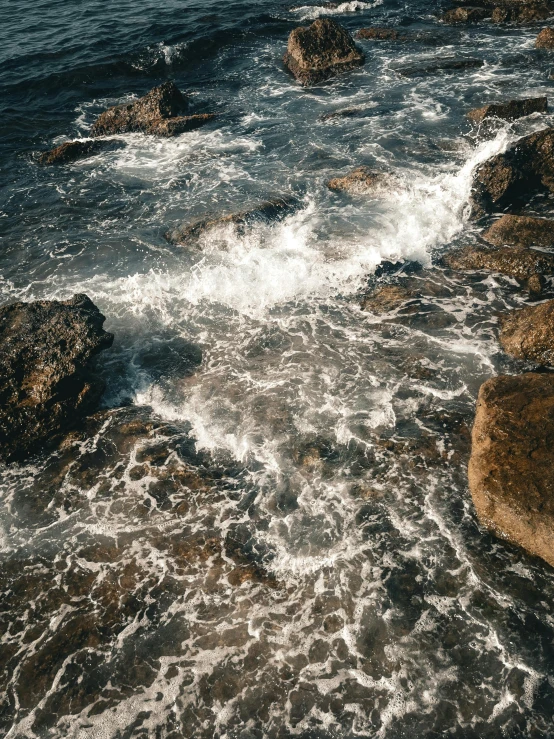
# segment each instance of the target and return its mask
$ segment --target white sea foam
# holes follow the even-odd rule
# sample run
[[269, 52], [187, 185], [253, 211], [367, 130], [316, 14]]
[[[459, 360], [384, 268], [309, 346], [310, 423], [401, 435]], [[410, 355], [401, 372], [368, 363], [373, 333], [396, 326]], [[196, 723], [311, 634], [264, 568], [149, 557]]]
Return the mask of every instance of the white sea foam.
[[320, 6], [316, 5], [312, 6], [301, 6], [291, 9], [291, 12], [297, 15], [300, 20], [314, 20], [322, 16], [341, 15], [348, 13], [353, 13], [359, 11], [365, 11], [374, 8], [383, 4], [383, 0], [374, 0], [374, 2], [364, 2], [360, 0], [349, 0], [351, 1], [341, 3], [335, 6], [331, 5], [327, 6]]

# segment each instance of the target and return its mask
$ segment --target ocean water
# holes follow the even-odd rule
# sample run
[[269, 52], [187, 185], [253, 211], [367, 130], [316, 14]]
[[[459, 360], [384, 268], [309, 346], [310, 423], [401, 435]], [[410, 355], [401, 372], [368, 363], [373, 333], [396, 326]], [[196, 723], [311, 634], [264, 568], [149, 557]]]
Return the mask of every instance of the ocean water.
[[[131, 2], [0, 0], [0, 301], [64, 298], [85, 291], [102, 310], [116, 342], [98, 361], [107, 386], [102, 411], [58, 451], [0, 471], [0, 734], [10, 738], [277, 739], [554, 737], [554, 575], [550, 567], [488, 534], [477, 522], [466, 482], [470, 430], [478, 388], [490, 376], [524, 369], [501, 353], [497, 339], [498, 314], [529, 299], [513, 280], [480, 273], [458, 274], [440, 267], [440, 255], [477, 237], [466, 213], [473, 168], [523, 134], [552, 124], [552, 116], [533, 116], [483, 137], [464, 117], [468, 109], [492, 100], [551, 93], [550, 58], [532, 48], [538, 27], [440, 27], [437, 2], [353, 1], [331, 8], [272, 0]], [[96, 116], [107, 106], [132, 99], [168, 78], [190, 94], [197, 112], [217, 112], [217, 119], [202, 129], [166, 141], [136, 134], [117, 137], [126, 146], [65, 167], [37, 167], [36, 153], [87, 134]], [[391, 25], [411, 34], [408, 42], [362, 42], [366, 66], [312, 89], [300, 88], [280, 63], [292, 28], [323, 15], [331, 15], [352, 31], [367, 25]], [[279, 222], [214, 228], [188, 247], [169, 245], [163, 233], [184, 221], [230, 213], [280, 195], [294, 195], [300, 206]], [[376, 199], [329, 192], [324, 183], [362, 163], [392, 172], [399, 180], [398, 190]], [[363, 294], [390, 283], [409, 289], [410, 301], [385, 314], [360, 309]], [[483, 59], [482, 68], [406, 78], [397, 71], [446, 57]], [[322, 120], [322, 115], [356, 107], [358, 115]]]

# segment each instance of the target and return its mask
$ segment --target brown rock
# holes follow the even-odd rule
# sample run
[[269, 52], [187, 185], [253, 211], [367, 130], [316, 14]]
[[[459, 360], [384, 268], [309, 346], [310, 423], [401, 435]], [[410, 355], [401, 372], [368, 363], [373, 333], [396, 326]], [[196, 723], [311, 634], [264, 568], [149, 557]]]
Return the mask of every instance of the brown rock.
[[332, 190], [337, 191], [343, 191], [352, 194], [363, 194], [382, 195], [395, 189], [398, 189], [398, 181], [395, 176], [389, 173], [371, 169], [365, 166], [360, 166], [350, 172], [345, 176], [333, 178], [327, 182], [327, 187]]
[[366, 40], [398, 40], [402, 38], [401, 34], [396, 29], [376, 27], [361, 28], [356, 34], [356, 38]]
[[529, 373], [516, 376], [500, 376], [487, 381], [480, 389], [472, 438], [472, 452], [469, 464], [469, 484], [473, 500], [481, 522], [494, 533], [520, 546], [554, 566], [554, 478], [552, 471], [554, 464], [554, 375]]
[[491, 16], [492, 10], [481, 7], [458, 7], [445, 12], [440, 19], [443, 23], [452, 24], [478, 22]]
[[549, 50], [554, 49], [554, 28], [544, 28], [539, 34], [536, 40], [535, 47]]
[[467, 117], [474, 122], [481, 122], [485, 119], [494, 117], [506, 120], [514, 120], [535, 113], [546, 113], [548, 109], [547, 97], [538, 97], [519, 100], [513, 100], [506, 103], [489, 104], [481, 108], [475, 109], [469, 112]]
[[535, 246], [547, 248], [554, 248], [554, 220], [526, 216], [504, 215], [482, 234], [482, 238], [488, 242], [497, 246], [509, 245], [520, 247], [528, 247]]
[[103, 331], [104, 316], [86, 295], [76, 295], [70, 300], [11, 304], [0, 309], [0, 457], [3, 461], [22, 460], [42, 447], [54, 442], [76, 425], [86, 415], [94, 410], [104, 389], [104, 383], [91, 370], [91, 359], [113, 343], [113, 335]]
[[364, 298], [361, 304], [362, 310], [377, 313], [385, 313], [397, 309], [407, 301], [417, 297], [413, 290], [398, 285], [386, 285], [379, 288], [372, 293]]
[[338, 24], [330, 19], [318, 19], [310, 27], [299, 27], [290, 34], [287, 51], [284, 57], [284, 62], [287, 67], [302, 85], [316, 84], [337, 75], [362, 65], [365, 59], [364, 55], [354, 42], [350, 34]]
[[132, 103], [120, 105], [110, 108], [100, 115], [90, 131], [93, 137], [136, 132], [162, 136], [173, 136], [191, 130], [205, 124], [214, 118], [214, 114], [194, 115], [187, 115], [189, 104], [188, 98], [180, 92], [173, 82], [167, 82], [152, 89], [147, 95]]
[[513, 247], [507, 247], [489, 248], [477, 246], [468, 246], [446, 255], [443, 260], [448, 267], [458, 270], [485, 270], [507, 275], [520, 280], [525, 280], [536, 274], [547, 275], [554, 274], [554, 256], [533, 249]]
[[90, 140], [78, 140], [76, 141], [66, 142], [51, 150], [43, 153], [38, 157], [38, 162], [43, 165], [66, 164], [82, 159], [93, 156], [107, 150], [111, 150], [124, 147], [126, 145], [121, 142]]
[[552, 16], [553, 12], [551, 4], [546, 2], [532, 2], [513, 6], [504, 6], [496, 7], [492, 14], [492, 22], [496, 23], [513, 22], [522, 24], [545, 20]]
[[504, 350], [514, 357], [541, 365], [554, 366], [554, 300], [550, 300], [535, 306], [527, 306], [523, 309], [514, 311], [505, 316], [501, 322], [500, 342]]
[[471, 58], [448, 58], [440, 59], [440, 58], [428, 63], [406, 67], [396, 68], [395, 71], [403, 76], [410, 77], [415, 77], [426, 76], [442, 72], [450, 73], [483, 67], [484, 63], [482, 60]]
[[548, 128], [518, 140], [506, 152], [497, 155], [488, 160], [477, 169], [474, 178], [471, 197], [472, 211], [473, 218], [527, 201], [532, 195], [545, 190], [554, 192], [554, 128]]

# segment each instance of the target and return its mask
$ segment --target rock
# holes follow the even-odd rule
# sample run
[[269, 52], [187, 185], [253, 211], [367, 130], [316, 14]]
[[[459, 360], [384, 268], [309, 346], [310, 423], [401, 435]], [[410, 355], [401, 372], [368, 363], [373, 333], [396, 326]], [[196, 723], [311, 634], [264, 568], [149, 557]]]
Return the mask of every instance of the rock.
[[199, 237], [204, 233], [214, 228], [231, 225], [241, 229], [258, 221], [267, 222], [284, 219], [292, 210], [298, 207], [299, 202], [295, 197], [286, 195], [281, 197], [266, 201], [246, 210], [219, 217], [207, 217], [183, 224], [165, 234], [165, 238], [171, 243], [183, 245]]
[[66, 142], [49, 151], [42, 153], [38, 158], [38, 162], [43, 165], [66, 164], [74, 162], [78, 160], [94, 156], [105, 151], [109, 151], [122, 148], [126, 145], [122, 142], [91, 140], [75, 140], [77, 141]]
[[113, 107], [101, 114], [90, 130], [93, 137], [136, 132], [162, 136], [172, 136], [198, 128], [214, 118], [214, 114], [187, 115], [189, 104], [188, 98], [180, 92], [173, 82], [167, 82], [152, 89], [148, 94], [134, 102]]
[[519, 359], [545, 366], [554, 366], [554, 300], [550, 300], [538, 305], [530, 306], [511, 312], [501, 320], [500, 342], [504, 350], [509, 354]]
[[342, 118], [354, 117], [358, 115], [362, 112], [362, 108], [348, 108], [324, 114], [320, 116], [320, 121], [327, 121]]
[[481, 7], [459, 7], [446, 11], [440, 18], [441, 21], [448, 24], [454, 24], [478, 22], [486, 18], [491, 18], [492, 10]]
[[503, 153], [493, 157], [477, 168], [474, 177], [471, 196], [472, 214], [473, 219], [527, 201], [532, 195], [545, 190], [554, 191], [554, 128], [548, 128], [520, 139]]
[[91, 370], [91, 359], [113, 343], [113, 335], [103, 331], [104, 316], [86, 295], [75, 295], [72, 299], [65, 301], [38, 301], [31, 303], [17, 302], [0, 309], [0, 458], [4, 461], [21, 460], [57, 439], [73, 427], [96, 406], [104, 389], [104, 384]]
[[536, 246], [546, 248], [554, 248], [554, 220], [526, 216], [504, 215], [482, 234], [482, 238], [488, 242], [497, 246], [508, 245], [522, 247]]
[[379, 288], [369, 295], [364, 297], [361, 303], [361, 310], [379, 314], [395, 310], [409, 300], [413, 299], [418, 296], [415, 292], [405, 287], [391, 284], [383, 286]]
[[349, 33], [337, 23], [329, 19], [318, 19], [310, 27], [300, 27], [292, 31], [289, 38], [287, 51], [284, 57], [285, 65], [302, 85], [312, 85], [362, 65], [365, 60], [364, 54], [358, 49]]
[[470, 58], [466, 59], [457, 59], [447, 58], [445, 59], [438, 59], [428, 64], [423, 64], [419, 66], [414, 66], [398, 68], [395, 71], [405, 77], [414, 77], [431, 75], [440, 72], [454, 72], [483, 67], [484, 63], [483, 60]]
[[507, 275], [520, 280], [525, 280], [536, 274], [547, 275], [554, 275], [554, 256], [533, 249], [513, 247], [503, 247], [491, 248], [476, 246], [469, 246], [448, 254], [443, 258], [443, 262], [450, 268], [458, 270], [485, 270]]
[[398, 40], [403, 38], [397, 29], [374, 27], [360, 29], [356, 34], [356, 38], [366, 40]]
[[546, 97], [538, 97], [519, 100], [514, 100], [504, 103], [490, 104], [480, 108], [470, 111], [467, 116], [471, 120], [479, 123], [488, 118], [498, 118], [511, 121], [534, 113], [546, 113], [548, 109], [548, 102]]
[[554, 478], [552, 471], [554, 464], [554, 375], [529, 373], [515, 376], [499, 376], [487, 381], [480, 389], [472, 438], [472, 452], [469, 464], [469, 487], [480, 521], [494, 533], [522, 547], [530, 553], [539, 556], [554, 567]]
[[542, 2], [533, 2], [512, 6], [504, 6], [496, 7], [492, 14], [492, 22], [496, 23], [513, 22], [522, 24], [545, 20], [552, 16], [553, 12], [550, 3]]
[[536, 48], [540, 48], [550, 50], [554, 49], [554, 28], [544, 28], [539, 34], [536, 40], [535, 44]]
[[342, 191], [358, 195], [363, 194], [382, 195], [395, 189], [398, 189], [398, 181], [395, 176], [389, 173], [371, 169], [365, 166], [360, 166], [350, 172], [345, 176], [333, 178], [327, 182], [327, 187], [332, 190], [337, 191]]

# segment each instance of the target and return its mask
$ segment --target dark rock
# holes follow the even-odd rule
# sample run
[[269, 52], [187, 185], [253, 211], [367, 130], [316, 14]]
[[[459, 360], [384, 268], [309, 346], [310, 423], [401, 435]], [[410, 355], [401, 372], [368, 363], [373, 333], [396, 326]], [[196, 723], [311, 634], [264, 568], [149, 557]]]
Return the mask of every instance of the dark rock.
[[525, 202], [534, 194], [543, 191], [554, 191], [554, 128], [548, 128], [520, 139], [503, 153], [490, 158], [477, 169], [474, 178], [471, 197], [472, 215], [474, 219], [495, 211], [514, 206], [518, 203]]
[[382, 195], [393, 190], [398, 189], [399, 183], [396, 177], [389, 173], [371, 169], [365, 166], [360, 166], [350, 172], [345, 176], [333, 178], [327, 182], [327, 187], [332, 190], [337, 191], [343, 191], [352, 194], [363, 194]]
[[348, 108], [324, 114], [320, 116], [320, 121], [327, 121], [336, 119], [341, 118], [345, 118], [354, 117], [358, 115], [363, 111], [359, 108]]
[[535, 113], [546, 113], [548, 109], [548, 102], [546, 97], [538, 97], [519, 100], [513, 100], [506, 103], [489, 104], [481, 108], [475, 109], [468, 113], [468, 118], [475, 122], [481, 122], [485, 119], [493, 117], [511, 121]]
[[554, 478], [552, 471], [554, 464], [554, 375], [529, 373], [516, 376], [500, 376], [487, 381], [480, 389], [472, 438], [472, 452], [469, 464], [469, 486], [480, 521], [494, 533], [520, 546], [554, 566]]
[[482, 238], [488, 242], [497, 246], [508, 245], [522, 247], [536, 246], [546, 248], [554, 248], [554, 220], [526, 216], [504, 215], [482, 234]]
[[438, 59], [427, 64], [422, 63], [422, 65], [398, 68], [395, 71], [405, 77], [415, 77], [431, 75], [440, 72], [445, 72], [449, 73], [469, 69], [481, 68], [485, 63], [481, 60], [471, 58], [467, 59], [457, 59], [447, 58], [445, 59]]
[[458, 270], [485, 270], [507, 275], [520, 280], [525, 280], [536, 274], [547, 275], [554, 275], [554, 256], [533, 249], [514, 247], [503, 247], [491, 248], [476, 246], [469, 246], [447, 254], [442, 261], [450, 268]]
[[43, 153], [38, 158], [38, 162], [43, 165], [62, 164], [66, 164], [74, 162], [78, 160], [94, 156], [105, 151], [109, 151], [119, 149], [125, 146], [124, 142], [90, 140], [78, 140], [76, 141], [66, 142], [51, 150]]
[[299, 27], [290, 34], [287, 51], [284, 57], [284, 62], [287, 67], [302, 85], [316, 84], [337, 75], [362, 65], [365, 59], [364, 55], [354, 42], [350, 34], [337, 23], [329, 19], [318, 19], [310, 27]]
[[189, 104], [188, 98], [180, 92], [173, 82], [167, 82], [152, 89], [147, 95], [132, 103], [120, 105], [110, 108], [100, 115], [91, 130], [91, 136], [101, 136], [137, 132], [163, 136], [172, 136], [198, 128], [214, 118], [214, 114], [187, 115]]
[[500, 6], [495, 8], [492, 14], [492, 23], [498, 23], [513, 22], [522, 24], [545, 20], [552, 16], [553, 12], [552, 4], [545, 2], [531, 2], [512, 6]]
[[445, 23], [450, 24], [468, 23], [477, 22], [492, 16], [492, 10], [481, 7], [471, 7], [458, 7], [447, 11], [441, 16], [440, 20]]
[[356, 34], [356, 38], [366, 40], [398, 40], [403, 38], [397, 29], [374, 27], [360, 29]]
[[500, 342], [504, 350], [509, 354], [519, 359], [545, 366], [554, 366], [554, 300], [550, 300], [535, 306], [527, 306], [520, 310], [513, 311], [503, 318], [501, 322]]
[[105, 385], [91, 370], [91, 358], [112, 344], [113, 336], [102, 329], [105, 318], [86, 295], [77, 295], [67, 301], [39, 301], [31, 303], [18, 302], [0, 309], [0, 458], [5, 461], [20, 460], [55, 440], [72, 428], [97, 405]]
[[535, 47], [550, 50], [554, 49], [554, 28], [544, 28], [539, 34], [536, 40]]
[[392, 284], [383, 286], [379, 288], [369, 295], [364, 297], [361, 304], [362, 311], [368, 311], [379, 314], [395, 310], [409, 300], [413, 299], [418, 296], [414, 291], [402, 286]]
[[196, 239], [204, 233], [216, 227], [231, 225], [241, 229], [258, 221], [267, 222], [284, 219], [292, 210], [298, 207], [299, 202], [295, 197], [286, 195], [281, 197], [266, 201], [246, 210], [223, 216], [202, 218], [192, 222], [183, 224], [165, 234], [165, 238], [171, 243], [178, 244], [186, 244], [192, 240]]

